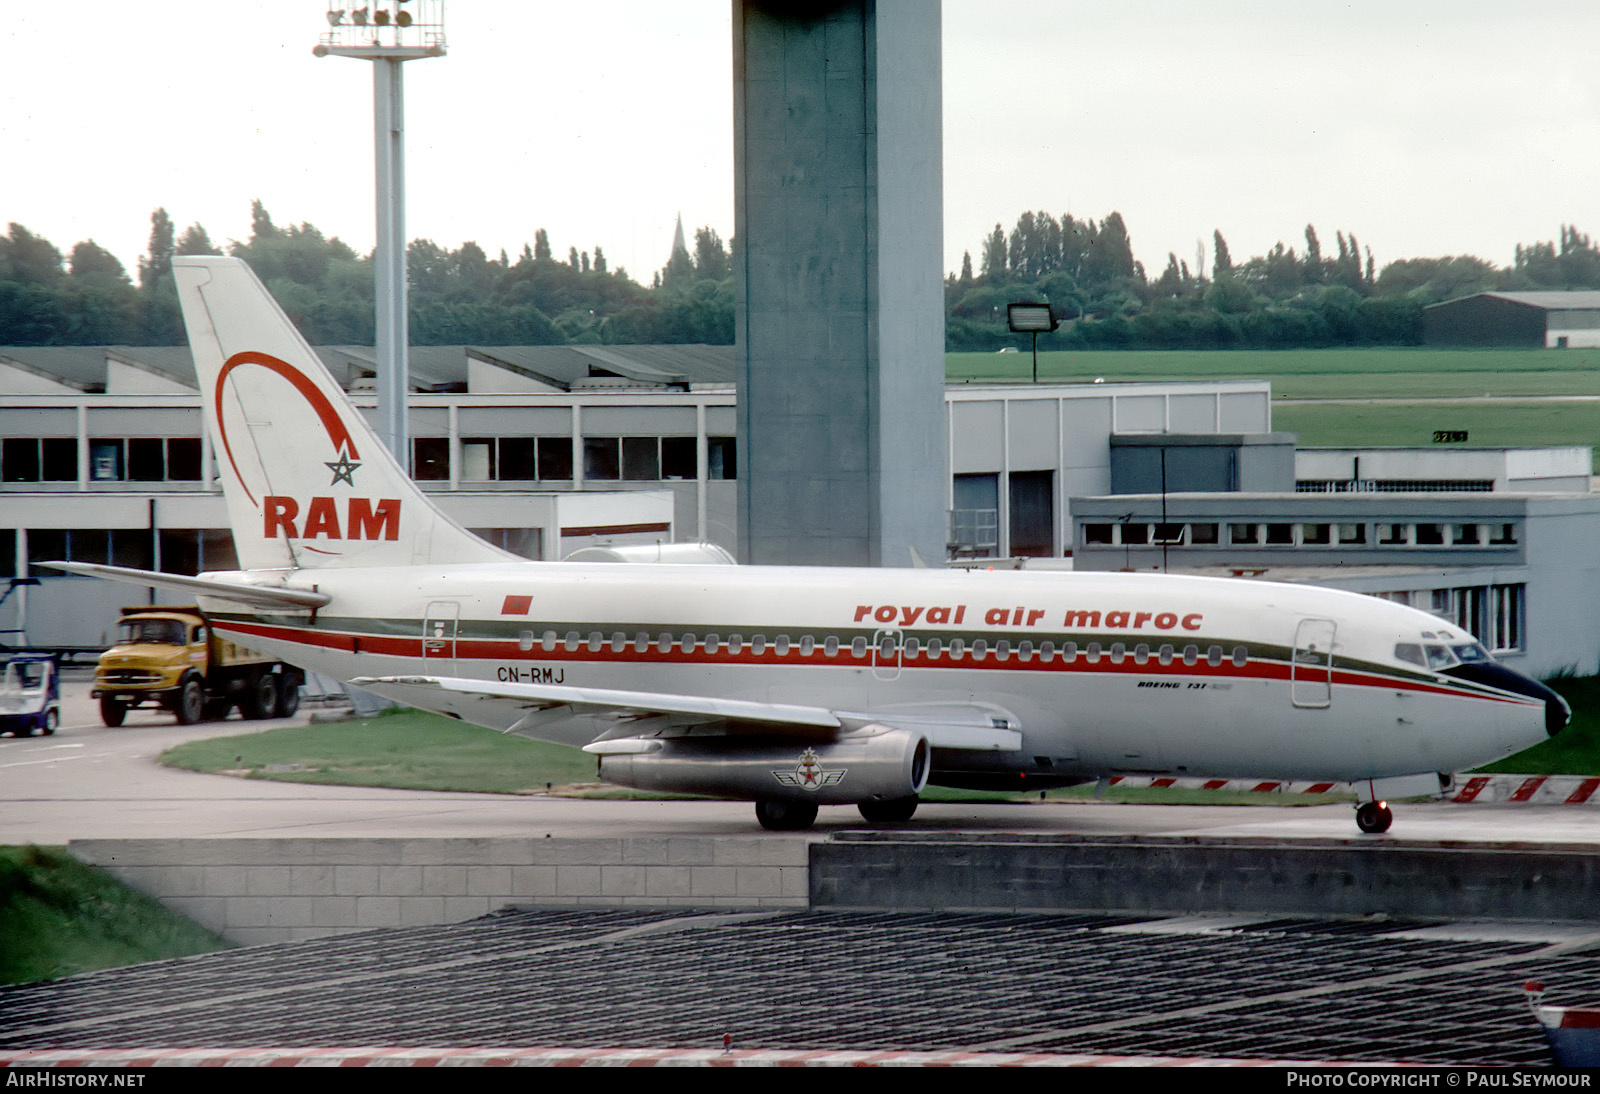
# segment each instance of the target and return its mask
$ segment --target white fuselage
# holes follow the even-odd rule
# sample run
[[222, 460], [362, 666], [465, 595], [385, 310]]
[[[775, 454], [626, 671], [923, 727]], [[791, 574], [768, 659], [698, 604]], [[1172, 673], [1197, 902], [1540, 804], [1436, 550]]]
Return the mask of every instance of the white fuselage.
[[[1398, 659], [1395, 646], [1450, 627], [1433, 616], [1370, 597], [1319, 588], [1237, 580], [1140, 575], [593, 564], [472, 565], [318, 570], [300, 576], [333, 599], [315, 613], [251, 614], [224, 600], [209, 603], [218, 628], [244, 644], [342, 679], [405, 674], [679, 694], [869, 712], [941, 703], [988, 704], [1007, 712], [1024, 737], [1020, 752], [998, 756], [935, 755], [934, 770], [996, 770], [1007, 765], [1081, 776], [1131, 772], [1348, 781], [1459, 769], [1494, 759], [1544, 739], [1544, 704], [1528, 695], [1456, 679]], [[592, 739], [592, 727], [555, 720], [531, 735], [579, 747]]]

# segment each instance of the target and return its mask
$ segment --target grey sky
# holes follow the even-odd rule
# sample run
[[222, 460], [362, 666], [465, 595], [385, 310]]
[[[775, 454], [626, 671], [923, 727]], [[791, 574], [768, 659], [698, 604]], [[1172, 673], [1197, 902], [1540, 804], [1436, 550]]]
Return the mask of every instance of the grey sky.
[[[1309, 220], [1331, 253], [1336, 229], [1353, 232], [1378, 260], [1466, 252], [1506, 264], [1516, 243], [1555, 238], [1564, 221], [1600, 234], [1600, 71], [1586, 56], [1600, 36], [1600, 5], [1570, 1], [1401, 0], [1287, 4], [1238, 0], [1016, 0], [1004, 5], [945, 0], [945, 263], [951, 271], [998, 220], [1008, 229], [1024, 208], [1096, 218], [1121, 210], [1138, 256], [1155, 275], [1171, 250], [1188, 263], [1219, 227], [1237, 260], [1282, 241], [1299, 249]], [[17, 220], [63, 249], [91, 235], [134, 269], [154, 206], [164, 205], [180, 227], [199, 220], [218, 242], [247, 235], [250, 199], [260, 197], [279, 224], [309, 221], [364, 251], [371, 247], [371, 65], [311, 55], [326, 5], [318, 0], [249, 4], [212, 0], [12, 6], [0, 31], [0, 222]], [[558, 255], [598, 245], [642, 282], [667, 259], [674, 215], [732, 234], [730, 11], [727, 2], [531, 4], [514, 0], [448, 0], [449, 57], [407, 64], [409, 232], [452, 248], [469, 239], [514, 254], [544, 226]]]

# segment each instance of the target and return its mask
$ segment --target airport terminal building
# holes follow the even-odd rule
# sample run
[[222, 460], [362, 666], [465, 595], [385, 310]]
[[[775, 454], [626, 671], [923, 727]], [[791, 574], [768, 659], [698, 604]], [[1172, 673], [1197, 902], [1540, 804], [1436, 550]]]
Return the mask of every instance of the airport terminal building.
[[[411, 473], [453, 519], [499, 546], [533, 559], [557, 559], [588, 546], [707, 540], [737, 554], [737, 448], [732, 346], [450, 347], [411, 349]], [[36, 566], [54, 558], [189, 573], [235, 566], [230, 532], [187, 347], [0, 347], [0, 511], [0, 577], [17, 584], [0, 606], [0, 627], [15, 644], [89, 648], [104, 642], [130, 590]], [[1072, 548], [1071, 496], [1104, 493], [1110, 488], [1110, 435], [1117, 432], [1260, 433], [1270, 425], [1270, 390], [1262, 381], [1179, 384], [1055, 385], [954, 385], [947, 390], [945, 419], [953, 473], [947, 477], [951, 553], [962, 557], [1063, 556]], [[364, 412], [374, 415], [371, 347], [320, 347], [317, 352]]]

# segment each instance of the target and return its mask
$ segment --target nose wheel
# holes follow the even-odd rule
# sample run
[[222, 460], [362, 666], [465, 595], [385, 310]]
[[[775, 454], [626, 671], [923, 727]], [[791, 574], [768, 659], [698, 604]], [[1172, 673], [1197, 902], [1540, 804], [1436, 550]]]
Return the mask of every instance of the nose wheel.
[[1376, 834], [1387, 831], [1393, 822], [1393, 815], [1386, 803], [1378, 801], [1361, 803], [1356, 810], [1356, 824], [1363, 833]]

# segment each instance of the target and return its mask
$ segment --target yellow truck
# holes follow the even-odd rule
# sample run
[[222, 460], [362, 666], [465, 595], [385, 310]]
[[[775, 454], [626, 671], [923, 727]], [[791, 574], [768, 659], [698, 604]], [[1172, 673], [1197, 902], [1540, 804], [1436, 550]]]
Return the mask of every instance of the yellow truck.
[[99, 700], [102, 721], [109, 727], [121, 726], [130, 708], [156, 706], [173, 712], [179, 725], [224, 718], [235, 705], [246, 720], [290, 716], [297, 710], [304, 674], [300, 669], [239, 646], [217, 635], [203, 613], [195, 606], [130, 606], [123, 608], [117, 644], [100, 655], [92, 695]]

